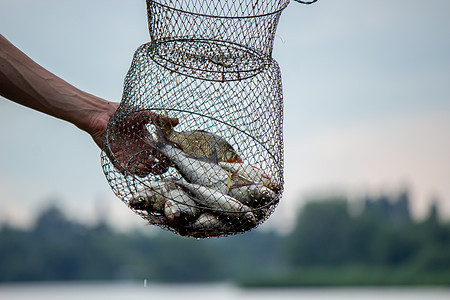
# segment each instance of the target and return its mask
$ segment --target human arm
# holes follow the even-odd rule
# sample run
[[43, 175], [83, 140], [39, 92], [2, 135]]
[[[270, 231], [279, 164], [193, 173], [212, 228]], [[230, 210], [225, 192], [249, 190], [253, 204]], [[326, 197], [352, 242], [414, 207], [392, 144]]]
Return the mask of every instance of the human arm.
[[[144, 140], [150, 136], [146, 128], [146, 124], [150, 123], [161, 126], [176, 126], [178, 120], [174, 118], [169, 118], [158, 115], [150, 111], [134, 111], [132, 107], [128, 107], [129, 113], [120, 123], [115, 122], [105, 144], [103, 139], [110, 119], [119, 107], [119, 103], [108, 101], [80, 90], [42, 67], [18, 49], [0, 34], [0, 95], [12, 101], [54, 117], [70, 122], [90, 135], [98, 146], [103, 149], [118, 171], [122, 173], [128, 172], [143, 177], [150, 173], [157, 174], [165, 171], [168, 166], [168, 162], [148, 144]], [[137, 140], [133, 137], [140, 135], [141, 139]]]
[[102, 138], [110, 118], [117, 109], [120, 103], [110, 102], [80, 90], [42, 67], [18, 49], [0, 34], [0, 95], [12, 101], [44, 113], [69, 122], [91, 135], [96, 144], [101, 148], [102, 142]]

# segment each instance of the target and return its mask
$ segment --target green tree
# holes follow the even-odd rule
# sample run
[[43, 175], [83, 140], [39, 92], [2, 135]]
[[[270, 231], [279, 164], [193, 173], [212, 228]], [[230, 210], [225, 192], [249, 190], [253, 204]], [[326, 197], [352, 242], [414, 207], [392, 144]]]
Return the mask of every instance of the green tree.
[[288, 257], [293, 266], [330, 265], [340, 265], [352, 259], [354, 252], [354, 247], [358, 247], [359, 242], [354, 240], [353, 237], [357, 232], [354, 221], [349, 214], [346, 199], [327, 199], [329, 200], [309, 202], [305, 205], [298, 218], [297, 224], [292, 233], [288, 236], [288, 240], [286, 244]]

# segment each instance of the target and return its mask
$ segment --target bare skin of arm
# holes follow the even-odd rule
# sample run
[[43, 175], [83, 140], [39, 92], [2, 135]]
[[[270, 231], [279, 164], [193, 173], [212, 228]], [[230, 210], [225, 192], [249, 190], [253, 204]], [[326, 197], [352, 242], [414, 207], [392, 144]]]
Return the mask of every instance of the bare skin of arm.
[[0, 95], [12, 101], [44, 113], [69, 122], [91, 135], [96, 144], [101, 147], [103, 135], [106, 129], [109, 120], [120, 104], [115, 102], [110, 102], [80, 90], [53, 74], [36, 63], [7, 40], [0, 34]]
[[[39, 65], [18, 49], [0, 34], [0, 95], [12, 101], [38, 111], [69, 122], [91, 135], [94, 141], [102, 149], [103, 141], [109, 120], [119, 107], [119, 103], [108, 101], [80, 90]], [[122, 123], [116, 123], [112, 131], [108, 136], [108, 146], [103, 149], [106, 153], [118, 171], [123, 173], [128, 172], [143, 177], [150, 173], [159, 174], [167, 170], [168, 162], [143, 140], [150, 135], [145, 126], [149, 123], [161, 126], [174, 126], [178, 125], [178, 119], [164, 117], [149, 111], [132, 112], [130, 107], [130, 113]], [[142, 140], [136, 140], [130, 132], [142, 137]]]

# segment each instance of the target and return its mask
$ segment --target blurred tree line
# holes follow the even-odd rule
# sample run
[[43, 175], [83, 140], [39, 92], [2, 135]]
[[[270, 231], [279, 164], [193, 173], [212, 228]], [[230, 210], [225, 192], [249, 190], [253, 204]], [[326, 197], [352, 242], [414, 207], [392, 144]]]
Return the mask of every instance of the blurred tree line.
[[450, 224], [439, 221], [436, 206], [432, 206], [428, 217], [421, 221], [415, 221], [410, 217], [408, 196], [405, 192], [395, 199], [384, 197], [363, 199], [364, 209], [353, 213], [347, 199], [336, 197], [309, 201], [299, 213], [295, 227], [287, 236], [260, 230], [225, 238], [199, 240], [180, 237], [168, 232], [162, 232], [154, 236], [149, 236], [141, 232], [121, 233], [113, 230], [105, 223], [89, 226], [70, 221], [56, 207], [51, 207], [41, 213], [34, 227], [27, 231], [17, 229], [3, 223], [0, 230], [0, 282], [16, 281], [71, 280], [147, 280], [151, 282], [178, 282], [229, 281], [245, 286], [298, 286], [331, 285], [450, 285]]

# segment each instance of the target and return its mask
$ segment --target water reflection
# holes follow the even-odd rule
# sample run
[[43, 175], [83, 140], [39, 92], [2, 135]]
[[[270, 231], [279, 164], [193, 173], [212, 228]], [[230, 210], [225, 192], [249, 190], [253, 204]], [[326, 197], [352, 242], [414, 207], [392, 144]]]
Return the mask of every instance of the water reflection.
[[210, 299], [221, 300], [225, 299], [246, 300], [253, 300], [278, 299], [283, 300], [298, 299], [307, 300], [311, 299], [318, 300], [326, 299], [367, 300], [377, 299], [390, 300], [406, 299], [413, 300], [425, 299], [444, 300], [450, 299], [450, 288], [320, 288], [284, 289], [241, 289], [229, 284], [191, 285], [168, 285], [147, 283], [146, 288], [143, 283], [128, 282], [126, 283], [48, 283], [26, 284], [0, 284], [0, 298], [11, 300], [27, 300], [31, 299], [38, 300], [77, 300], [81, 299], [100, 300], [106, 299], [110, 300], [135, 299], [172, 299], [195, 300]]

